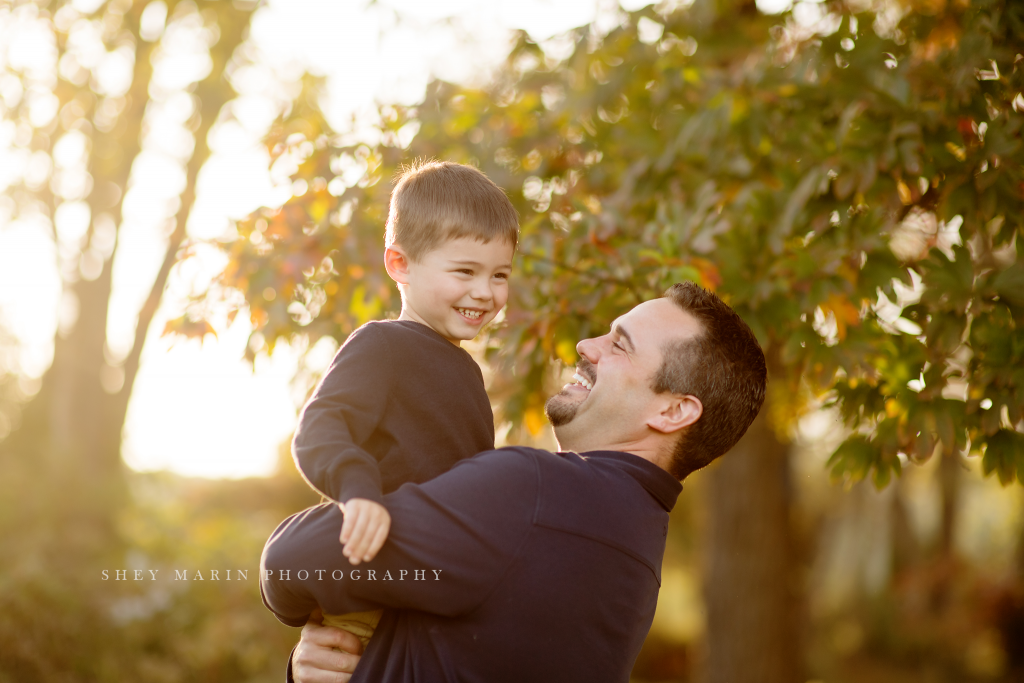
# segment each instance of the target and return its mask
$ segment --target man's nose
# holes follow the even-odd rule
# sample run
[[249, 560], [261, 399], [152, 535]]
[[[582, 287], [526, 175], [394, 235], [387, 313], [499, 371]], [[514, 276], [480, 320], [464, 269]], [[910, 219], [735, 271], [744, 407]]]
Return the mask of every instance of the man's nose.
[[576, 346], [577, 353], [584, 358], [592, 363], [596, 363], [600, 356], [599, 344], [598, 344], [596, 339], [590, 337], [589, 339], [581, 340]]

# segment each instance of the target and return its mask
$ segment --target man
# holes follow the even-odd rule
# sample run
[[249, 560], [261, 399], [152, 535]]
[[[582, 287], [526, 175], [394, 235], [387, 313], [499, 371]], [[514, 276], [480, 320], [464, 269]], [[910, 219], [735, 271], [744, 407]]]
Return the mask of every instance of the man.
[[[668, 518], [686, 476], [726, 452], [744, 433], [763, 403], [766, 377], [764, 357], [751, 331], [726, 304], [690, 282], [670, 287], [665, 297], [645, 302], [616, 320], [608, 334], [578, 343], [581, 358], [575, 379], [545, 406], [561, 450], [558, 454], [517, 447], [479, 454], [426, 484], [405, 486], [384, 498], [392, 518], [392, 534], [376, 559], [353, 572], [336, 540], [340, 513], [335, 505], [312, 508], [283, 522], [264, 551], [261, 585], [266, 603], [285, 624], [302, 625], [320, 607], [335, 614], [384, 607], [384, 615], [352, 681], [626, 681], [649, 628], [656, 605]], [[359, 653], [359, 645], [345, 633], [308, 624], [292, 660], [296, 681], [345, 681], [359, 658], [330, 648]]]

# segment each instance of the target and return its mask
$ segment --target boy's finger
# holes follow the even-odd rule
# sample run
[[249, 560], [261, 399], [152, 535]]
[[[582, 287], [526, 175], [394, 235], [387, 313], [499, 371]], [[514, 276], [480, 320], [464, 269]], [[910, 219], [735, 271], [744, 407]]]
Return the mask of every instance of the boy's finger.
[[354, 528], [355, 523], [360, 516], [358, 508], [354, 506], [351, 506], [345, 514], [340, 538], [343, 545], [344, 544], [348, 543]]
[[354, 527], [348, 541], [344, 546], [343, 553], [353, 564], [357, 564], [359, 559], [362, 555], [359, 551], [365, 544], [366, 531], [369, 521], [366, 515], [360, 515], [358, 519], [354, 521]]
[[380, 550], [388, 535], [389, 525], [382, 524], [376, 531], [367, 551], [364, 555], [364, 561], [369, 561], [373, 559]]
[[368, 561], [366, 556], [370, 549], [381, 525], [381, 521], [372, 516], [368, 518], [358, 543], [354, 543], [352, 547], [353, 557], [362, 561]]

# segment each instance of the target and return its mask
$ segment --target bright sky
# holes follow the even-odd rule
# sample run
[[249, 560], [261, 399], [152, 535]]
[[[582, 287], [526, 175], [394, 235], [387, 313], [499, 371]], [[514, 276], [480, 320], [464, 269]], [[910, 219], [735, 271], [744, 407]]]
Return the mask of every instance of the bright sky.
[[[241, 217], [258, 206], [283, 201], [282, 178], [272, 178], [259, 139], [276, 114], [288, 85], [305, 69], [328, 77], [327, 112], [338, 127], [376, 101], [418, 102], [431, 75], [461, 82], [480, 81], [508, 50], [510, 29], [523, 28], [540, 41], [591, 21], [615, 24], [619, 10], [615, 0], [498, 0], [487, 3], [465, 0], [382, 0], [368, 10], [361, 0], [271, 0], [253, 19], [251, 40], [260, 55], [232, 77], [242, 96], [231, 108], [235, 120], [219, 125], [210, 138], [214, 154], [200, 175], [198, 201], [189, 224], [190, 237], [209, 238], [223, 234], [231, 217]], [[151, 328], [125, 426], [124, 457], [137, 470], [168, 469], [182, 474], [212, 477], [236, 477], [269, 474], [295, 424], [297, 404], [291, 380], [297, 368], [298, 353], [286, 347], [257, 362], [255, 371], [241, 359], [250, 329], [241, 317], [216, 340], [181, 342], [159, 337], [167, 318], [177, 314], [175, 306], [220, 267], [215, 254], [207, 256], [204, 267], [174, 272], [165, 302]], [[123, 356], [130, 347], [137, 311], [154, 278], [165, 248], [167, 220], [181, 186], [190, 139], [182, 127], [192, 112], [191, 100], [180, 92], [183, 85], [202, 75], [205, 56], [202, 33], [184, 28], [163, 35], [167, 50], [156, 58], [157, 104], [147, 114], [149, 129], [124, 202], [124, 221], [119, 234], [108, 334], [112, 355]], [[86, 157], [82, 141], [69, 134], [54, 162], [70, 198], [56, 220], [59, 245], [51, 243], [48, 225], [30, 220], [8, 221], [6, 205], [0, 201], [0, 316], [22, 342], [19, 364], [27, 376], [40, 376], [52, 357], [52, 337], [57, 326], [75, 321], [76, 303], [62, 295], [57, 267], [66, 253], [76, 253], [90, 216], [83, 202], [73, 202], [76, 164]], [[104, 64], [104, 88], [114, 96], [127, 89], [125, 62], [112, 53]], [[19, 53], [45, 64], [46, 40], [25, 37]], [[0, 158], [4, 151], [13, 130], [0, 129]], [[92, 0], [75, 0], [74, 7], [87, 13], [96, 3]], [[622, 6], [631, 10], [649, 3], [640, 0], [623, 0]], [[102, 58], [82, 50], [79, 62]], [[31, 164], [32, 160], [7, 157], [10, 163]]]

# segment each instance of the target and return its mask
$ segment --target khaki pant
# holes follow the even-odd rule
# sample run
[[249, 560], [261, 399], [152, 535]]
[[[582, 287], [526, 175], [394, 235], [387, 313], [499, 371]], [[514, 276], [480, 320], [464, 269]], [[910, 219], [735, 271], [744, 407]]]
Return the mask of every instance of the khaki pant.
[[382, 616], [382, 610], [375, 610], [371, 611], [360, 612], [337, 615], [323, 614], [323, 625], [335, 627], [349, 632], [357, 636], [365, 649]]

